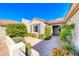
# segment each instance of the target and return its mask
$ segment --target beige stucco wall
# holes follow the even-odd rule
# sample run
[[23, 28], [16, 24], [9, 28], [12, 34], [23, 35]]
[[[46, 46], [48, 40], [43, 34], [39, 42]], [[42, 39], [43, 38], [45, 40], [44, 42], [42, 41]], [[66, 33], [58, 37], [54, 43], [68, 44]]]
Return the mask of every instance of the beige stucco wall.
[[[44, 34], [44, 30], [46, 25], [44, 22], [37, 20], [32, 20], [31, 25], [34, 24], [40, 24], [40, 34]], [[35, 33], [34, 31], [33, 33]]]
[[76, 46], [79, 50], [79, 9], [74, 16], [73, 14], [73, 18], [72, 16], [69, 21], [68, 20], [67, 24], [71, 24], [71, 23], [75, 24], [75, 27], [73, 31], [73, 37], [72, 41]]
[[[7, 45], [9, 50], [9, 56], [25, 56], [25, 54], [24, 53], [25, 53], [25, 44], [23, 42], [20, 42], [16, 44], [9, 36], [4, 36], [5, 37], [5, 41]], [[23, 50], [21, 51], [21, 50]], [[24, 51], [22, 52], [22, 51]], [[23, 52], [24, 52], [24, 53]]]
[[[31, 32], [30, 27], [30, 25], [35, 24], [40, 24], [40, 33], [39, 34], [44, 34], [44, 32], [46, 24], [44, 22], [37, 20], [34, 19], [31, 21], [28, 20], [23, 18], [22, 20], [22, 24], [23, 22], [27, 27], [28, 32]], [[33, 27], [32, 29], [32, 33], [34, 33], [36, 32], [33, 32]], [[37, 34], [39, 33], [36, 33]]]
[[24, 23], [26, 25], [28, 33], [29, 31], [30, 33], [30, 22], [32, 22], [26, 19], [22, 18], [22, 23]]

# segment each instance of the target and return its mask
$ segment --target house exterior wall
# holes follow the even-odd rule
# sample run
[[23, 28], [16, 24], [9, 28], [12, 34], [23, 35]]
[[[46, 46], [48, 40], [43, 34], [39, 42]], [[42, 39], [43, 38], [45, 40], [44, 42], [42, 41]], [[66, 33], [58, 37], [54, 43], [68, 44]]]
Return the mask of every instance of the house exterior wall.
[[28, 33], [29, 31], [30, 33], [30, 22], [32, 22], [28, 20], [23, 18], [22, 20], [22, 24], [23, 23], [26, 25]]
[[53, 26], [57, 26], [61, 27], [62, 24], [53, 24], [52, 26], [51, 24], [51, 29], [52, 29], [51, 33], [53, 33]]
[[[44, 32], [46, 24], [44, 22], [37, 20], [32, 20], [31, 25], [36, 24], [40, 24], [40, 29], [39, 27], [40, 31], [40, 34], [44, 34]], [[32, 30], [33, 32], [33, 27]], [[34, 31], [33, 33], [35, 33]]]
[[[31, 21], [30, 21], [26, 19], [22, 19], [22, 23], [24, 23], [26, 25], [28, 33], [29, 32], [30, 32], [38, 34], [44, 34], [44, 32], [46, 24], [43, 22], [39, 20], [34, 19]], [[35, 24], [40, 24], [40, 29], [39, 27], [40, 33], [33, 32], [33, 25]], [[31, 25], [32, 25], [32, 26], [31, 27]]]
[[75, 27], [73, 31], [73, 36], [72, 41], [79, 50], [79, 9], [69, 20], [67, 23], [68, 24], [75, 24]]

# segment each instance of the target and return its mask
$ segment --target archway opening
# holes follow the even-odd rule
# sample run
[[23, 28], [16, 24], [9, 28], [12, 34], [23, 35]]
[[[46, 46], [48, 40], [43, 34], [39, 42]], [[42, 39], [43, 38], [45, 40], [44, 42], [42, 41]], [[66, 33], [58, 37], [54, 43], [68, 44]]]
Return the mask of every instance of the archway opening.
[[53, 30], [53, 36], [58, 36], [60, 31], [61, 31], [60, 25], [54, 25], [56, 26], [52, 26]]

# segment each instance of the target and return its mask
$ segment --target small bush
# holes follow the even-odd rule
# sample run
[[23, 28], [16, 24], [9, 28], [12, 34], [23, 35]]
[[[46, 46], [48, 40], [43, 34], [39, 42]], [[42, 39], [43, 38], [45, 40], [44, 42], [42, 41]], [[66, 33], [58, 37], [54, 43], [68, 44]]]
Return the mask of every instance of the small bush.
[[31, 51], [32, 47], [30, 43], [26, 43], [26, 55], [30, 55], [31, 53]]
[[37, 35], [33, 33], [29, 33], [25, 36], [30, 37], [36, 38], [37, 36]]
[[72, 55], [69, 51], [62, 49], [53, 48], [52, 51], [51, 55], [54, 56], [71, 56]]
[[63, 49], [70, 51], [72, 50], [72, 46], [69, 44], [64, 42], [62, 46], [62, 50]]
[[0, 24], [1, 27], [6, 27], [6, 25], [2, 24]]
[[73, 30], [75, 25], [73, 24], [67, 24], [62, 26], [62, 31], [61, 31], [59, 36], [61, 40], [61, 41], [65, 41], [70, 42], [69, 39], [71, 39], [72, 35], [72, 30]]
[[45, 39], [45, 34], [39, 34], [38, 37], [40, 39]]
[[14, 37], [24, 37], [27, 33], [27, 29], [25, 24], [19, 23], [21, 24], [12, 24], [6, 25], [6, 29], [7, 35], [11, 37], [11, 38]]
[[52, 36], [50, 35], [46, 35], [45, 40], [47, 40], [51, 39]]
[[12, 38], [15, 43], [23, 42], [24, 40], [24, 38], [22, 37], [14, 37]]
[[45, 28], [45, 35], [47, 36], [51, 35], [51, 27], [47, 26]]
[[52, 32], [51, 27], [47, 26], [45, 28], [45, 37], [46, 35], [45, 40], [49, 40], [51, 37], [51, 30]]

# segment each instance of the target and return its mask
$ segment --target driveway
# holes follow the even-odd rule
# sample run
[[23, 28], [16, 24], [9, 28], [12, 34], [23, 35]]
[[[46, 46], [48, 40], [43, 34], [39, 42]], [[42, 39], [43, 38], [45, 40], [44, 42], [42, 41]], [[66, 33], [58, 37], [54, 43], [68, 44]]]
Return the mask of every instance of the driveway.
[[33, 49], [37, 50], [39, 52], [40, 56], [50, 56], [52, 48], [61, 48], [61, 43], [58, 36], [54, 36], [49, 40], [45, 40], [41, 41], [35, 45], [34, 44]]

